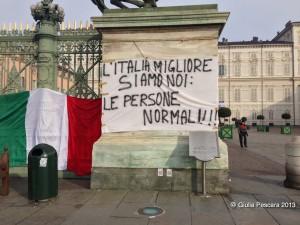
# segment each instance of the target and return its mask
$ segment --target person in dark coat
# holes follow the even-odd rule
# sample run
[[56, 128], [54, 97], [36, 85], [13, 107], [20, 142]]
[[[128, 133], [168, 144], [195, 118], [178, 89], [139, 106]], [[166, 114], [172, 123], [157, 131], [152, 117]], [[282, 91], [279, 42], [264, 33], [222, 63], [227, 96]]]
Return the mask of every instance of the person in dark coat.
[[248, 137], [247, 127], [245, 123], [246, 122], [242, 122], [239, 124], [238, 131], [240, 144], [241, 148], [246, 147], [247, 149], [247, 135]]

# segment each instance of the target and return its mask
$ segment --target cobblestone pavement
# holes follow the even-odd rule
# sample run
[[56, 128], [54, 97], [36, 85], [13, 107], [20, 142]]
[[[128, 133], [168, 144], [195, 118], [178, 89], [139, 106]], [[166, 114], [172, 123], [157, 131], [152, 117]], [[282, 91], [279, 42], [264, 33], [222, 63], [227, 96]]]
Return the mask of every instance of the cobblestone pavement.
[[[272, 128], [270, 133], [258, 133], [253, 129], [249, 131], [248, 149], [241, 149], [238, 144], [237, 135], [231, 140], [226, 141], [229, 147], [229, 155], [231, 174], [231, 193], [227, 195], [217, 195], [206, 198], [187, 192], [126, 191], [116, 191], [110, 190], [97, 191], [89, 189], [89, 180], [60, 180], [59, 187], [59, 196], [51, 201], [35, 205], [27, 200], [27, 179], [11, 178], [11, 194], [7, 197], [0, 197], [0, 225], [9, 225], [13, 224], [30, 225], [107, 225], [211, 225], [300, 225], [300, 190], [284, 188], [282, 183], [285, 177], [284, 166], [285, 162], [284, 145], [291, 141], [292, 136], [280, 135], [279, 128]], [[157, 218], [150, 218], [137, 215], [137, 208], [156, 205], [164, 209], [165, 213]], [[300, 134], [300, 129], [296, 129], [293, 133]]]

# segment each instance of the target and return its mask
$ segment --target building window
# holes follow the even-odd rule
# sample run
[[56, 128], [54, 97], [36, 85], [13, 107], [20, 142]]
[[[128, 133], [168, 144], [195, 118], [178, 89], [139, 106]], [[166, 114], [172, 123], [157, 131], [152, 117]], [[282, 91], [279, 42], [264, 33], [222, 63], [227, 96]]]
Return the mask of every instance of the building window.
[[224, 54], [220, 54], [219, 57], [219, 75], [222, 76], [226, 75], [226, 70], [225, 59]]
[[268, 88], [267, 91], [267, 101], [269, 102], [273, 102], [274, 100], [274, 89], [272, 88]]
[[250, 61], [257, 61], [257, 57], [256, 53], [251, 52], [250, 55]]
[[241, 57], [240, 59], [241, 53], [237, 52], [234, 52], [233, 55], [233, 60], [232, 58], [233, 64], [233, 75], [239, 77], [241, 74]]
[[236, 102], [240, 102], [240, 89], [235, 89], [234, 92], [234, 101]]
[[251, 113], [251, 118], [252, 120], [256, 120], [257, 118], [257, 114], [255, 110], [254, 109]]
[[273, 110], [269, 110], [269, 120], [274, 120], [274, 111]]
[[224, 101], [225, 92], [223, 88], [220, 88], [219, 91], [219, 101], [225, 102]]
[[251, 88], [251, 98], [250, 98], [252, 102], [257, 102], [257, 88]]
[[250, 76], [256, 76], [257, 74], [257, 63], [255, 62], [251, 62], [250, 67]]
[[239, 77], [241, 74], [241, 64], [239, 63], [234, 63], [233, 67], [234, 71], [233, 72], [235, 76]]
[[284, 96], [285, 102], [291, 102], [292, 98], [291, 97], [291, 88], [284, 88]]
[[289, 63], [285, 63], [284, 66], [284, 75], [290, 75], [290, 64]]
[[282, 61], [289, 61], [290, 59], [290, 53], [288, 51], [284, 51], [283, 53], [282, 51]]
[[240, 111], [238, 110], [236, 110], [235, 114], [235, 118], [238, 119], [240, 118]]
[[219, 76], [223, 76], [226, 75], [226, 69], [225, 65], [219, 65]]
[[274, 73], [273, 68], [273, 62], [267, 62], [267, 75], [269, 76], [273, 76]]
[[266, 52], [266, 59], [270, 61], [274, 60], [273, 59], [273, 53], [271, 52]]
[[240, 53], [238, 52], [234, 52], [233, 55], [233, 61], [238, 62], [236, 61], [240, 61]]

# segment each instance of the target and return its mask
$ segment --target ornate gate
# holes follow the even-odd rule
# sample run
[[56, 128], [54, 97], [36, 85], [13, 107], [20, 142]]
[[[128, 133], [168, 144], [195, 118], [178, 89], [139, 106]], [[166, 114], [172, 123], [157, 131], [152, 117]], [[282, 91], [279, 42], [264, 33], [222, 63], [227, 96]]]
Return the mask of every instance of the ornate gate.
[[1, 30], [0, 35], [0, 94], [4, 94], [8, 93], [17, 92], [25, 90], [30, 90], [36, 87], [36, 52], [38, 47], [34, 41], [34, 31], [25, 30], [19, 31], [21, 30]]
[[100, 82], [101, 80], [100, 73], [101, 51], [100, 36], [96, 31], [92, 30], [77, 29], [75, 30], [66, 30], [61, 32], [58, 43], [58, 51], [59, 55], [58, 60], [58, 86], [60, 87], [60, 91], [68, 93], [70, 95], [82, 98], [99, 98], [101, 94], [100, 91]]
[[[54, 85], [58, 91], [74, 96], [82, 98], [101, 98], [100, 87], [101, 78], [100, 73], [101, 51], [101, 36], [89, 23], [85, 27], [81, 25], [77, 28], [75, 24], [66, 28], [62, 23], [58, 30], [58, 22], [61, 22], [64, 14], [62, 9], [51, 11], [53, 7], [59, 7], [48, 0], [42, 0], [42, 6], [40, 3], [32, 7], [32, 13], [37, 22], [36, 26], [29, 28], [28, 24], [24, 30], [22, 25], [18, 28], [16, 24], [13, 26], [4, 26], [0, 32], [0, 94], [14, 93], [22, 91], [35, 89], [42, 82], [38, 76], [39, 71], [47, 71], [47, 66], [52, 65], [58, 68], [50, 71], [55, 71], [57, 77], [54, 80]], [[44, 41], [42, 46], [40, 46], [39, 38], [45, 38], [45, 34], [54, 38], [48, 44]], [[50, 64], [54, 60], [54, 64]], [[60, 16], [59, 20], [56, 18]]]

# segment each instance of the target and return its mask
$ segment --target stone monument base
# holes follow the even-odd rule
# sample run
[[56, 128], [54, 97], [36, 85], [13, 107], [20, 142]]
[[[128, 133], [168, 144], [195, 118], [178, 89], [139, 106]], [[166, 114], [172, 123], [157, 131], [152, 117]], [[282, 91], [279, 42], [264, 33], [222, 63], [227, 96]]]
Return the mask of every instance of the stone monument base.
[[[187, 133], [169, 132], [140, 132], [136, 133], [122, 133], [104, 134], [99, 142], [94, 145], [93, 156], [93, 166], [91, 178], [91, 189], [116, 189], [139, 190], [176, 191], [190, 191], [201, 192], [202, 180], [202, 176], [201, 171], [202, 163], [193, 157], [189, 157], [189, 138]], [[223, 193], [229, 193], [228, 174], [229, 176], [227, 145], [219, 139], [220, 151], [220, 157], [207, 163], [207, 192], [212, 194]], [[158, 176], [158, 168], [163, 169], [163, 176]], [[167, 176], [167, 169], [172, 169], [172, 176]]]

